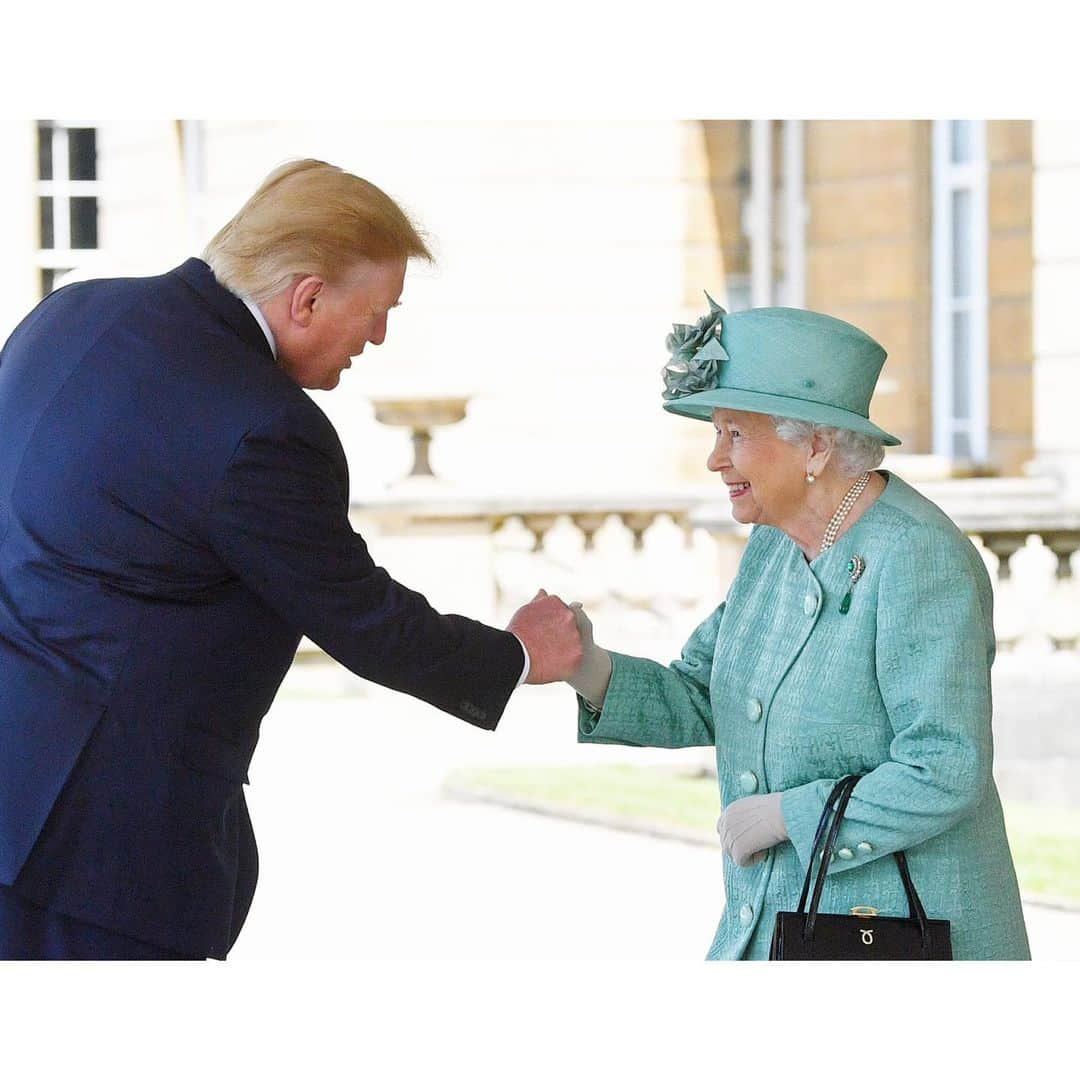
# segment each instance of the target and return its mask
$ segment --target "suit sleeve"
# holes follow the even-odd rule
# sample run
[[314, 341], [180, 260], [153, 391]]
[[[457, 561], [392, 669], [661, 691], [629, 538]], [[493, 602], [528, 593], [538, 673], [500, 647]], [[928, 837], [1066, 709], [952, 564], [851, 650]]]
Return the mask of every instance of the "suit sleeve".
[[[829, 874], [851, 869], [873, 859], [915, 846], [946, 830], [970, 813], [983, 797], [992, 774], [991, 708], [991, 669], [995, 648], [992, 613], [993, 590], [980, 556], [965, 537], [918, 526], [900, 537], [880, 578], [875, 649], [878, 684], [893, 731], [889, 758], [858, 781], [836, 843], [854, 853], [852, 858], [832, 861]], [[838, 777], [816, 781], [782, 792], [782, 809], [788, 831], [804, 866], [808, 864], [814, 833], [827, 795]]]
[[715, 740], [709, 686], [716, 644], [724, 609], [723, 603], [695, 631], [683, 648], [681, 657], [666, 667], [654, 661], [612, 652], [612, 673], [601, 711], [596, 713], [578, 696], [578, 736], [580, 742], [671, 748], [712, 745]]
[[349, 524], [345, 459], [329, 421], [297, 405], [279, 412], [243, 438], [226, 468], [209, 514], [210, 542], [229, 569], [281, 617], [358, 676], [408, 694], [478, 726], [494, 730], [524, 665], [521, 645], [514, 635], [462, 616], [439, 614], [419, 593], [402, 586], [372, 560], [364, 540]]

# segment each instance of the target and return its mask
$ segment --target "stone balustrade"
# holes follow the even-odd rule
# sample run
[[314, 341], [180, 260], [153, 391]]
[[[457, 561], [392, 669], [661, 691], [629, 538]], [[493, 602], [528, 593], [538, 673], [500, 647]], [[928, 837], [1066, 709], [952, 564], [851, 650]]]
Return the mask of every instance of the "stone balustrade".
[[[917, 488], [946, 512], [967, 533], [984, 558], [995, 587], [995, 623], [999, 647], [1012, 648], [1022, 643], [1074, 649], [1080, 644], [1080, 587], [1074, 575], [1073, 557], [1080, 548], [1080, 508], [1063, 505], [1056, 480], [1050, 477], [1002, 478], [940, 479], [914, 483]], [[711, 501], [692, 512], [690, 520], [713, 531], [728, 528], [729, 512], [726, 505]]]
[[[724, 597], [749, 530], [731, 520], [728, 500], [718, 500], [715, 486], [687, 487], [678, 491], [530, 495], [464, 492], [435, 479], [420, 478], [353, 505], [353, 519], [376, 555], [398, 578], [435, 597], [433, 602], [493, 619], [503, 618], [541, 586], [567, 597], [653, 616], [655, 637], [674, 640], [693, 628], [687, 621], [697, 608], [702, 617]], [[1074, 558], [1080, 547], [1080, 509], [1064, 506], [1050, 477], [934, 479], [916, 485], [969, 534], [983, 556], [996, 586], [995, 621], [1000, 647], [1010, 648], [1026, 642], [1048, 649], [1076, 649], [1080, 643], [1080, 582], [1074, 572]], [[414, 550], [411, 559], [398, 558], [407, 545]], [[451, 582], [458, 588], [457, 598], [445, 595]]]
[[[727, 499], [718, 500], [716, 486], [652, 493], [533, 495], [464, 494], [432, 478], [415, 479], [353, 506], [354, 526], [365, 536], [374, 557], [397, 578], [424, 593], [439, 610], [461, 612], [500, 626], [540, 588], [584, 603], [604, 647], [665, 662], [675, 658], [694, 627], [724, 599], [750, 530], [732, 521]], [[931, 480], [915, 484], [968, 533], [983, 557], [995, 587], [995, 629], [1001, 654], [995, 668], [996, 778], [1004, 798], [1056, 805], [1076, 805], [1080, 795], [1073, 700], [1080, 671], [1080, 575], [1075, 572], [1076, 551], [1080, 548], [1080, 511], [1062, 504], [1052, 479], [1035, 478]], [[686, 768], [713, 768], [712, 752], [692, 748], [671, 753]]]

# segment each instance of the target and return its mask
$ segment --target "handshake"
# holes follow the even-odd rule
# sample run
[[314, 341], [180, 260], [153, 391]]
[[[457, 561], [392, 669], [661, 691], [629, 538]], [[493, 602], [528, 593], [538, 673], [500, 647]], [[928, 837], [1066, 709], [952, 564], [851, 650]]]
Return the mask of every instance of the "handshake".
[[566, 681], [591, 704], [599, 707], [606, 692], [612, 669], [610, 655], [594, 643], [592, 625], [579, 603], [565, 604], [558, 596], [549, 596], [542, 588], [533, 599], [515, 612], [506, 629], [521, 639], [529, 655], [530, 669], [526, 682], [532, 684]]

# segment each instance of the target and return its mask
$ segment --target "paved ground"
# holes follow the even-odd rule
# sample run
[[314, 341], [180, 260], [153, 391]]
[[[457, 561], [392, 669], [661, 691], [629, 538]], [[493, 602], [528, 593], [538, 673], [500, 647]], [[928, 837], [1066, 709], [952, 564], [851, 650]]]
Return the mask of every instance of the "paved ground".
[[[508, 956], [548, 964], [554, 959], [624, 962], [629, 955], [648, 965], [698, 961], [704, 956], [723, 905], [722, 869], [715, 850], [484, 805], [447, 801], [439, 792], [447, 771], [460, 765], [675, 761], [672, 752], [578, 745], [574, 738], [570, 691], [564, 687], [529, 688], [516, 694], [497, 734], [480, 732], [400, 696], [361, 683], [339, 669], [295, 670], [267, 719], [252, 771], [249, 799], [261, 849], [261, 882], [251, 915], [231, 958], [239, 963], [326, 955], [387, 977], [414, 962], [482, 968]], [[1035, 960], [1080, 960], [1080, 914], [1028, 906], [1025, 913]]]

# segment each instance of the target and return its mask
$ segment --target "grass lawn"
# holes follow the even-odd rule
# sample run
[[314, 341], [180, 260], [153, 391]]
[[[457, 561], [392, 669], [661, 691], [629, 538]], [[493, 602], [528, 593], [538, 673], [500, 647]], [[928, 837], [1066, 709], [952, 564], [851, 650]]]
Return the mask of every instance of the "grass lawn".
[[[621, 765], [554, 768], [513, 768], [460, 770], [447, 777], [447, 790], [539, 809], [608, 821], [699, 836], [703, 841], [716, 842], [715, 823], [721, 806], [714, 777], [694, 776], [668, 769]], [[1004, 807], [1007, 830], [1021, 890], [1027, 896], [1052, 898], [1080, 906], [1080, 811], [1011, 804]]]
[[1004, 811], [1007, 830], [1021, 891], [1028, 896], [1049, 896], [1080, 906], [1080, 811], [1015, 804], [1004, 804]]
[[482, 796], [496, 796], [507, 801], [589, 817], [618, 818], [628, 822], [701, 833], [705, 838], [715, 837], [715, 822], [720, 811], [719, 794], [713, 777], [692, 777], [670, 770], [624, 765], [551, 768], [507, 768], [463, 770], [451, 774], [446, 784], [449, 788]]

